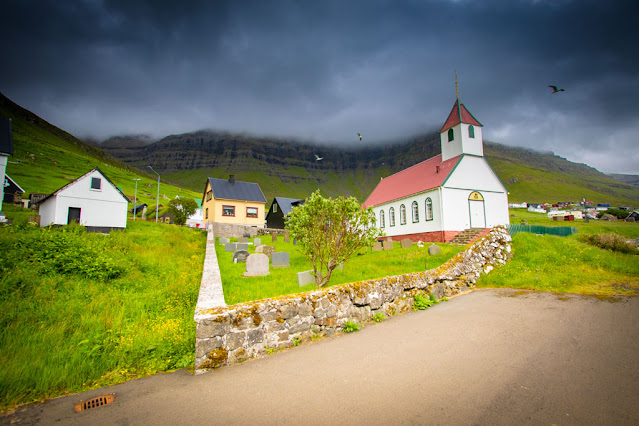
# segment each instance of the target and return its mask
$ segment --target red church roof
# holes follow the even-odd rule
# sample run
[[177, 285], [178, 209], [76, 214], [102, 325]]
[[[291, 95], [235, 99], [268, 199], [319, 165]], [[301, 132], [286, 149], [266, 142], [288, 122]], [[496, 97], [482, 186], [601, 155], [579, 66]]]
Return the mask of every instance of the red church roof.
[[363, 204], [363, 208], [374, 206], [419, 193], [441, 186], [460, 160], [461, 155], [447, 160], [444, 162], [441, 161], [442, 156], [440, 154], [436, 156], [417, 164], [381, 180], [368, 198]]
[[458, 99], [457, 99], [449, 115], [440, 132], [441, 133], [456, 125], [460, 123], [470, 124], [483, 127], [481, 123], [474, 118], [474, 117]]

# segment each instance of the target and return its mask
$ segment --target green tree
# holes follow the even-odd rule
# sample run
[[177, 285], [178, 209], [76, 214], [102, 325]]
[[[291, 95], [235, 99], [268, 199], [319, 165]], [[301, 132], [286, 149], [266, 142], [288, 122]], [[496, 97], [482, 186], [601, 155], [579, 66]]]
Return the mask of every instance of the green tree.
[[198, 207], [198, 206], [195, 200], [190, 198], [176, 198], [169, 201], [169, 205], [168, 210], [175, 218], [175, 223], [179, 225], [184, 225], [188, 217], [194, 214]]
[[291, 212], [286, 217], [286, 227], [302, 248], [304, 254], [313, 264], [315, 279], [318, 288], [328, 284], [332, 273], [337, 266], [351, 257], [362, 248], [372, 246], [381, 234], [380, 230], [374, 226], [376, 221], [371, 207], [363, 209], [354, 197], [333, 199], [322, 197], [318, 189], [301, 205], [293, 208]]

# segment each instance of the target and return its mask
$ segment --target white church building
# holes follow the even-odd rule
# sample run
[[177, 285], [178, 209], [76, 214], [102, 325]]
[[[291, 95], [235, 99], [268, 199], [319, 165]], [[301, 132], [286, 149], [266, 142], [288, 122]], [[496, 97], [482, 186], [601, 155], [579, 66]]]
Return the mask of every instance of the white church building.
[[483, 156], [482, 125], [457, 98], [453, 107], [440, 132], [441, 154], [424, 161], [381, 180], [365, 202], [362, 207], [372, 207], [377, 219], [377, 226], [395, 240], [407, 238], [415, 241], [448, 242], [464, 230], [475, 228], [485, 229], [509, 223], [507, 190]]

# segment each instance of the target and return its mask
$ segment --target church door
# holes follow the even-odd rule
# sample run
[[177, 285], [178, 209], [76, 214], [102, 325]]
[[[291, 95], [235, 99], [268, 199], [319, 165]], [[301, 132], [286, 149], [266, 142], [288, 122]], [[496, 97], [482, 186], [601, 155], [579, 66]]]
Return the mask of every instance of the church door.
[[469, 202], [470, 222], [471, 228], [486, 228], [485, 213], [485, 208], [483, 196], [478, 192], [472, 192], [469, 197]]

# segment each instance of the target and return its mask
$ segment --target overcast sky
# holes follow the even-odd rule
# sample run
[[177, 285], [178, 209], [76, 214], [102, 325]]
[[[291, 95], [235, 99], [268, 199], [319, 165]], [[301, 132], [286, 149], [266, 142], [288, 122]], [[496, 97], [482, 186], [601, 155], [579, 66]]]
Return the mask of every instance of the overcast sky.
[[[297, 138], [342, 146], [388, 143], [420, 133], [440, 129], [455, 101], [455, 69], [458, 75], [460, 99], [484, 126], [484, 139], [553, 152], [575, 162], [583, 162], [605, 172], [639, 174], [639, 2], [635, 0], [480, 0], [384, 1], [368, 0], [214, 1], [2, 0], [0, 91], [15, 102], [78, 137], [106, 138], [113, 135], [146, 134], [156, 137], [205, 129]], [[548, 85], [557, 85], [566, 91], [553, 94]]]

